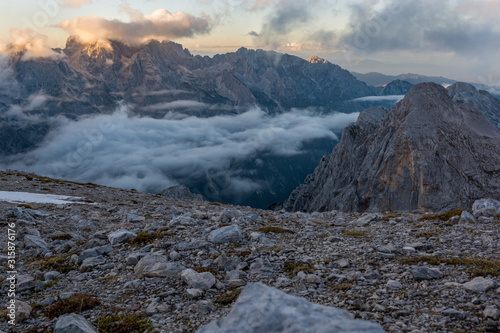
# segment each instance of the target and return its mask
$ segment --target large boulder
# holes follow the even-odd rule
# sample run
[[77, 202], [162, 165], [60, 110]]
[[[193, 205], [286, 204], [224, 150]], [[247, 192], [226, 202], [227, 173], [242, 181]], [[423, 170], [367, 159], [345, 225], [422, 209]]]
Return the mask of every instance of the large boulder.
[[360, 320], [353, 320], [353, 316], [345, 310], [320, 305], [312, 303], [303, 298], [289, 295], [277, 289], [266, 286], [260, 283], [248, 284], [241, 294], [228, 315], [200, 328], [196, 333], [251, 333], [264, 332], [268, 333], [279, 332], [365, 332], [385, 332], [380, 325]]

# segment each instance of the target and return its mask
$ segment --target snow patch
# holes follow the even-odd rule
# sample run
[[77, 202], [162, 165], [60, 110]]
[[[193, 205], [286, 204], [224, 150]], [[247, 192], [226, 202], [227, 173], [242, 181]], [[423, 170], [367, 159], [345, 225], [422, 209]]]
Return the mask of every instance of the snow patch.
[[75, 197], [58, 195], [46, 194], [42, 194], [23, 192], [0, 191], [0, 201], [4, 201], [14, 203], [26, 202], [29, 203], [47, 203], [56, 204], [79, 203], [83, 203], [76, 201], [69, 201], [72, 200], [81, 200], [81, 197]]

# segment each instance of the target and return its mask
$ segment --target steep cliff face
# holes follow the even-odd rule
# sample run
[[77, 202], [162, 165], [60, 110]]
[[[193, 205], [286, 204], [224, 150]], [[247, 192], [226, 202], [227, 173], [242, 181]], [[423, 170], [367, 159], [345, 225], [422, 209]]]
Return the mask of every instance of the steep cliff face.
[[500, 101], [484, 90], [478, 90], [472, 85], [465, 83], [455, 83], [447, 88], [449, 94], [453, 100], [459, 103], [468, 103], [477, 107], [483, 114], [487, 120], [500, 130]]
[[283, 205], [287, 210], [302, 211], [340, 210], [345, 211], [385, 211], [389, 210], [408, 211], [416, 210], [427, 211], [437, 211], [454, 208], [469, 207], [475, 199], [482, 197], [500, 198], [500, 131], [491, 124], [473, 104], [456, 102], [442, 86], [432, 83], [417, 84], [390, 112], [379, 109], [369, 109], [362, 112], [357, 122], [344, 129], [341, 140], [330, 155], [323, 158], [313, 174], [309, 175], [303, 184], [294, 191]]

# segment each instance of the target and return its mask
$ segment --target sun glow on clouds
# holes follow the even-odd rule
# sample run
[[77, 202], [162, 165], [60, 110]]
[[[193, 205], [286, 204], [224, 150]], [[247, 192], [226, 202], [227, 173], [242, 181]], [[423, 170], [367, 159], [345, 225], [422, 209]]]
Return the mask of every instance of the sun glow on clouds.
[[128, 14], [131, 20], [130, 22], [124, 22], [117, 20], [109, 20], [95, 15], [87, 16], [82, 16], [61, 22], [58, 26], [73, 35], [78, 36], [84, 43], [92, 43], [106, 41], [112, 39], [121, 40], [133, 44], [140, 44], [148, 41], [152, 39], [163, 40], [167, 40], [184, 37], [191, 37], [197, 34], [204, 34], [210, 32], [211, 26], [208, 17], [196, 17], [181, 11], [172, 13], [164, 9], [157, 9], [150, 15], [146, 15], [127, 6], [122, 6], [122, 10]]
[[45, 58], [60, 59], [65, 56], [56, 52], [47, 46], [47, 36], [41, 34], [31, 29], [22, 30], [16, 29], [10, 29], [10, 43], [4, 47], [0, 47], [0, 52], [15, 53], [24, 52], [21, 60], [29, 60], [35, 58]]

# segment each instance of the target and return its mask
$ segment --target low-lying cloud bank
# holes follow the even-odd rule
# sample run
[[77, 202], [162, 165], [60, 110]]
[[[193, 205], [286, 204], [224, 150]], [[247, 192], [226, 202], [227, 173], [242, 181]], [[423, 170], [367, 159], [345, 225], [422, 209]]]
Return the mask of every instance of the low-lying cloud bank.
[[[232, 191], [236, 196], [262, 188], [265, 184], [249, 177], [251, 167], [257, 165], [263, 156], [287, 157], [302, 154], [303, 144], [312, 140], [326, 138], [337, 141], [337, 134], [346, 126], [357, 119], [358, 114], [336, 114], [319, 115], [307, 110], [297, 110], [272, 117], [257, 108], [238, 115], [201, 118], [187, 116], [162, 119], [129, 116], [127, 106], [122, 105], [115, 113], [69, 122], [52, 132], [44, 144], [32, 152], [7, 158], [0, 163], [0, 167], [34, 172], [39, 174], [85, 182], [92, 182], [125, 188], [135, 188], [142, 191], [158, 192], [169, 186], [186, 183], [193, 179], [203, 179], [209, 174], [227, 179], [226, 191]], [[234, 163], [240, 165], [239, 169], [231, 168]], [[249, 166], [241, 171], [241, 165]]]
[[398, 102], [404, 98], [404, 95], [388, 95], [384, 96], [368, 96], [355, 99], [352, 101], [361, 102], [379, 102], [383, 101], [394, 102], [394, 103]]

